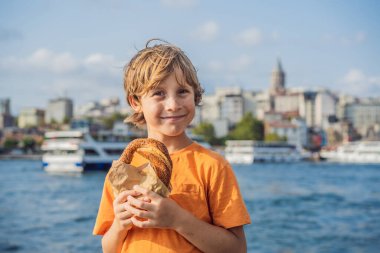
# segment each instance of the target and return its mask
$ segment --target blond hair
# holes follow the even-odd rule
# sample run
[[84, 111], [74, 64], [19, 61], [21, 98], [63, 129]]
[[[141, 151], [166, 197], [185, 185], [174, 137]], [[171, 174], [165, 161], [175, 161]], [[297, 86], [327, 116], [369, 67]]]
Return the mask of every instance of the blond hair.
[[[130, 104], [129, 99], [130, 96], [138, 102], [139, 98], [145, 94], [150, 90], [156, 87], [173, 72], [177, 69], [182, 71], [186, 84], [189, 84], [193, 88], [195, 96], [194, 97], [196, 106], [200, 103], [202, 98], [203, 90], [198, 80], [195, 68], [189, 59], [181, 49], [165, 41], [158, 39], [152, 39], [147, 41], [145, 48], [139, 51], [124, 68], [124, 89], [126, 93], [127, 102]], [[124, 121], [132, 123], [138, 126], [145, 125], [146, 121], [142, 112], [135, 112]], [[158, 41], [159, 43], [152, 46], [149, 45], [154, 41]]]

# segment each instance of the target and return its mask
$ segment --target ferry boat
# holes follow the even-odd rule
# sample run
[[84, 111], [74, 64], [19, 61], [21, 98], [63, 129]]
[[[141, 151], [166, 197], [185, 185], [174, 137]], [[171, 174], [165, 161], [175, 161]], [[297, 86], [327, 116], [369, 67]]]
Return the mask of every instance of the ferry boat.
[[263, 142], [247, 140], [227, 140], [226, 143], [225, 153], [225, 157], [230, 163], [235, 164], [250, 164], [258, 162], [296, 162], [300, 161], [304, 158], [300, 151], [298, 150], [296, 146], [287, 143]]
[[320, 153], [320, 157], [328, 161], [347, 163], [365, 163], [380, 164], [380, 141], [358, 141], [356, 142], [351, 142], [344, 144], [340, 146], [335, 150], [322, 150]]
[[41, 148], [44, 152], [42, 158], [42, 164], [45, 171], [55, 173], [59, 173], [74, 172], [79, 173], [85, 170], [105, 169], [109, 169], [113, 160], [117, 160], [128, 143], [124, 142], [117, 142], [97, 141], [86, 131], [72, 130], [70, 131], [58, 131], [46, 132], [44, 141]]

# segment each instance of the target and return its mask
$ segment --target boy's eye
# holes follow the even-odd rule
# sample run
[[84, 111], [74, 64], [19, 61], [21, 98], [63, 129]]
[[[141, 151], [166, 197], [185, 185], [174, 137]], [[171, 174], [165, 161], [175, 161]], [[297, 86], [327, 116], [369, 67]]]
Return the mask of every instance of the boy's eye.
[[153, 91], [152, 94], [152, 96], [163, 96], [164, 94], [164, 92], [162, 91]]
[[179, 92], [180, 94], [184, 94], [189, 92], [189, 90], [187, 89], [180, 89]]

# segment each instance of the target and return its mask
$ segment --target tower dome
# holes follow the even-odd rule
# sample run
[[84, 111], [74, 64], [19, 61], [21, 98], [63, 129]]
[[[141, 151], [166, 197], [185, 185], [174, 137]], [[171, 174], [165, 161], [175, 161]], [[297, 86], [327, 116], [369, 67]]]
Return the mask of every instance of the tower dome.
[[283, 71], [280, 59], [277, 60], [277, 64], [275, 67], [272, 72], [271, 79], [270, 94], [273, 95], [277, 95], [284, 94], [285, 92], [285, 72]]

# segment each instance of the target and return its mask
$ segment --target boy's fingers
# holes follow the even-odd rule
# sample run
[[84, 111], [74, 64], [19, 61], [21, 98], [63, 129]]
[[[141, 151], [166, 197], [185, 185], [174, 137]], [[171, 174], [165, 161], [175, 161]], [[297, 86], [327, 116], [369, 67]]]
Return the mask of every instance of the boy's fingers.
[[128, 196], [132, 195], [133, 196], [137, 196], [141, 195], [141, 193], [137, 191], [133, 190], [127, 190], [122, 192], [116, 197], [115, 201], [120, 204], [125, 202], [126, 201]]
[[125, 211], [121, 213], [119, 217], [121, 218], [119, 219], [128, 219], [132, 217], [134, 215], [132, 213], [128, 211]]
[[125, 211], [124, 205], [117, 205], [115, 208], [115, 213], [121, 213]]
[[133, 191], [134, 190], [142, 194], [143, 195], [147, 196], [151, 198], [156, 198], [161, 196], [156, 193], [152, 191], [142, 187], [138, 185], [134, 185], [133, 187]]
[[131, 205], [137, 208], [149, 211], [153, 210], [153, 205], [149, 202], [142, 200], [137, 199], [132, 197], [128, 197], [128, 201], [129, 205]]
[[147, 197], [143, 197], [142, 200], [143, 201], [150, 203], [151, 203], [151, 199]]
[[130, 205], [128, 205], [127, 208], [128, 212], [129, 212], [133, 215], [132, 217], [134, 216], [145, 219], [152, 219], [153, 217], [152, 218], [152, 213], [151, 213], [148, 211], [136, 208], [134, 206]]
[[133, 217], [130, 218], [132, 219], [130, 219], [133, 224], [138, 227], [142, 228], [153, 227], [150, 225], [150, 221], [148, 220], [141, 220], [137, 219], [134, 215]]
[[122, 203], [123, 204], [118, 204], [114, 205], [114, 212], [115, 214], [118, 213], [120, 214], [126, 211], [126, 205]]

